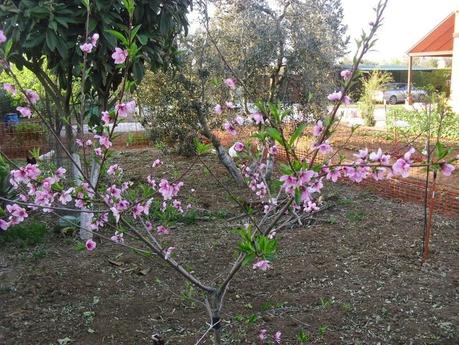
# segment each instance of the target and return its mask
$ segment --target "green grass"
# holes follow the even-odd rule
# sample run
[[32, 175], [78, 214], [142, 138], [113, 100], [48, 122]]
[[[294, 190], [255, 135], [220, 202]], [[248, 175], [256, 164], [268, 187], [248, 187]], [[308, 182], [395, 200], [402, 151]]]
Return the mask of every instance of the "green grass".
[[39, 244], [43, 243], [45, 234], [46, 234], [47, 230], [46, 226], [44, 224], [35, 222], [29, 222], [18, 225], [12, 227], [6, 231], [0, 232], [0, 247], [4, 247], [10, 245], [21, 248], [35, 246]]

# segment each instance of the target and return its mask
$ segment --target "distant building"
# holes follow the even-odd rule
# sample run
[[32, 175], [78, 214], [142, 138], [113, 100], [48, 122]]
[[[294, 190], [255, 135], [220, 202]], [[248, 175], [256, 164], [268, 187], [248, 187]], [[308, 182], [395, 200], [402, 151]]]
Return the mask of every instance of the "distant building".
[[459, 113], [459, 9], [452, 13], [440, 23], [423, 38], [411, 48], [408, 52], [409, 59], [407, 80], [410, 87], [413, 79], [413, 73], [416, 69], [413, 66], [413, 57], [452, 57], [452, 64], [450, 90], [450, 103], [454, 111]]

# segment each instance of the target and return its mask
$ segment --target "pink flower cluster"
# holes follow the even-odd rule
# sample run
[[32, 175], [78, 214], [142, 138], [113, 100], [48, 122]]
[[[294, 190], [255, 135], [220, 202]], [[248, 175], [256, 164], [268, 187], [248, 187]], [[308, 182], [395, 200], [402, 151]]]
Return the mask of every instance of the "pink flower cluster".
[[[26, 100], [27, 101], [29, 105], [35, 105], [40, 99], [40, 98], [37, 92], [33, 90], [28, 89], [24, 91], [24, 92]], [[15, 108], [21, 115], [22, 117], [31, 118], [32, 114], [32, 110], [27, 106], [19, 106]], [[4, 83], [3, 85], [3, 89], [8, 93], [12, 95], [16, 95], [17, 91], [15, 86], [9, 83]]]
[[84, 43], [79, 46], [82, 52], [86, 54], [87, 54], [91, 53], [96, 46], [100, 36], [99, 35], [98, 33], [94, 33], [87, 42]]
[[[258, 339], [260, 340], [263, 345], [265, 342], [268, 338], [268, 331], [265, 329], [260, 330], [260, 331], [258, 335]], [[274, 334], [273, 339], [275, 344], [277, 345], [281, 343], [282, 332], [278, 331]]]

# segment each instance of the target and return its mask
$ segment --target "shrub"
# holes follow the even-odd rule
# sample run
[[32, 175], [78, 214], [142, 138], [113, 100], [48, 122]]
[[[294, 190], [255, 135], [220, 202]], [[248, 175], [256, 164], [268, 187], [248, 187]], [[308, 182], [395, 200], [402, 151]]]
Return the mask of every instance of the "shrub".
[[[427, 133], [429, 129], [429, 124], [427, 112], [421, 112], [414, 110], [408, 110], [402, 107], [396, 107], [388, 112], [386, 119], [386, 125], [388, 130], [400, 130], [407, 134], [418, 135], [422, 133]], [[459, 140], [459, 114], [450, 112], [443, 118], [442, 125], [442, 137], [448, 139]], [[430, 125], [431, 133], [435, 135], [440, 123], [440, 114], [435, 110], [431, 115], [431, 121]], [[395, 126], [396, 121], [404, 121], [410, 126], [403, 128]]]
[[8, 231], [2, 232], [0, 234], [0, 247], [12, 244], [16, 247], [20, 247], [20, 248], [32, 246], [42, 243], [47, 230], [45, 225], [41, 223], [31, 221], [26, 223], [25, 223], [11, 227]]
[[362, 95], [360, 99], [359, 107], [362, 116], [367, 126], [374, 126], [375, 124], [374, 114], [375, 108], [375, 101], [374, 97], [376, 92], [382, 89], [384, 85], [392, 81], [392, 77], [388, 73], [377, 71], [373, 71], [368, 78], [363, 81], [363, 91]]

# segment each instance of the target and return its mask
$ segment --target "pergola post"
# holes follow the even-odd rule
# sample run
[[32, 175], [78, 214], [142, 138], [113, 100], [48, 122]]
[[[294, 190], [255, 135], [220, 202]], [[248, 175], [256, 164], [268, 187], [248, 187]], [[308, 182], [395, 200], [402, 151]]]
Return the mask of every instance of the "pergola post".
[[412, 100], [412, 68], [413, 58], [410, 54], [409, 56], [408, 67], [408, 73], [407, 88], [408, 96], [406, 101], [408, 105], [411, 105], [413, 103]]
[[459, 8], [455, 13], [455, 28], [453, 36], [453, 45], [452, 64], [451, 87], [450, 97], [450, 101], [453, 111], [459, 113]]

